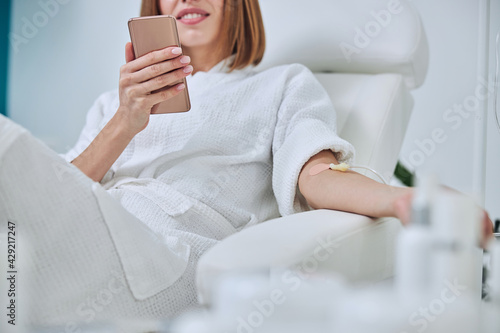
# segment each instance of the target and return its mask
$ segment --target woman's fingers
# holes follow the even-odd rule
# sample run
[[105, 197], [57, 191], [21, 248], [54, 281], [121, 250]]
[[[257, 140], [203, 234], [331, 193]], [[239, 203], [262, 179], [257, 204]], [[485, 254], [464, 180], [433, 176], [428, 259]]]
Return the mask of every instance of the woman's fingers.
[[144, 129], [149, 120], [150, 112], [154, 110], [154, 106], [171, 98], [176, 95], [185, 88], [184, 84], [176, 84], [182, 79], [190, 74], [194, 70], [189, 64], [191, 58], [181, 55], [182, 51], [179, 47], [170, 47], [147, 54], [136, 59], [134, 54], [132, 45], [128, 42], [125, 48], [125, 53], [127, 64], [123, 65], [120, 71], [119, 91], [120, 99], [120, 113], [126, 115], [125, 125], [133, 132], [137, 133]]
[[493, 237], [493, 229], [494, 229], [492, 220], [490, 219], [489, 214], [485, 211], [483, 211], [482, 228], [482, 233], [481, 246], [482, 248], [486, 248], [488, 244]]
[[122, 67], [120, 78], [120, 87], [134, 95], [148, 95], [155, 91], [174, 84], [181, 79], [192, 73], [193, 69], [189, 64], [191, 60], [189, 56], [178, 56], [182, 51], [177, 47], [169, 47], [158, 51], [154, 51], [144, 56], [134, 60], [133, 49], [131, 43], [126, 44], [126, 56], [128, 63]]
[[[130, 101], [137, 98], [143, 98], [145, 102], [151, 106], [169, 99], [171, 95], [167, 94], [159, 94], [155, 93], [160, 90], [164, 90], [165, 87], [174, 86], [179, 81], [190, 74], [193, 69], [192, 65], [164, 74], [145, 82], [138, 84], [133, 84], [131, 81], [131, 76], [125, 76], [120, 79], [120, 92], [125, 101]], [[161, 99], [163, 95], [165, 98]]]
[[165, 101], [175, 96], [185, 89], [185, 85], [184, 83], [180, 83], [165, 89], [163, 89], [148, 96], [148, 99], [151, 104], [155, 105]]
[[[144, 82], [160, 76], [166, 73], [182, 68], [186, 68], [191, 61], [190, 57], [186, 56], [181, 56], [168, 61], [166, 61], [149, 66], [133, 74], [132, 75], [134, 82]], [[191, 73], [192, 69], [188, 72]]]
[[160, 75], [145, 82], [141, 84], [144, 93], [147, 94], [151, 93], [155, 91], [171, 85], [174, 83], [187, 76], [193, 71], [193, 67], [189, 65], [183, 68], [177, 69], [171, 72], [164, 74]]
[[[405, 225], [410, 224], [411, 220], [412, 193], [408, 193], [408, 194], [400, 197], [395, 200], [394, 205], [394, 210], [398, 219]], [[490, 240], [493, 238], [493, 223], [490, 218], [487, 212], [483, 210], [480, 231], [481, 229], [480, 242], [480, 247], [485, 248]]]
[[173, 59], [181, 55], [182, 51], [179, 47], [169, 47], [160, 50], [151, 52], [147, 54], [125, 64], [121, 69], [122, 74], [134, 73], [143, 69], [149, 66]]

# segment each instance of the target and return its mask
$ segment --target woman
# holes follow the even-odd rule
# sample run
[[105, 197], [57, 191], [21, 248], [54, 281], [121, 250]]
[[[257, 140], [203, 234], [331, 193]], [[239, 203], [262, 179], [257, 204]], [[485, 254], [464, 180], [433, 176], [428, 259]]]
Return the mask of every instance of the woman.
[[[264, 50], [264, 32], [257, 0], [143, 0], [141, 15], [171, 14], [177, 17], [182, 49], [170, 47], [136, 59], [130, 42], [126, 46], [126, 63], [121, 69], [118, 91], [103, 94], [88, 113], [86, 125], [75, 148], [66, 155], [69, 165], [10, 121], [0, 118], [1, 143], [10, 140], [1, 146], [0, 191], [5, 213], [3, 220], [17, 221], [34, 248], [32, 269], [37, 278], [32, 283], [32, 321], [38, 324], [63, 324], [73, 330], [78, 324], [111, 318], [153, 318], [173, 316], [196, 303], [196, 292], [193, 282], [197, 259], [219, 240], [243, 228], [268, 219], [313, 208], [339, 209], [375, 217], [392, 216], [407, 220], [408, 203], [413, 189], [385, 186], [353, 172], [323, 172], [311, 176], [311, 168], [321, 163], [336, 163], [352, 160], [352, 146], [334, 134], [335, 116], [328, 97], [311, 73], [301, 65], [282, 66], [258, 73], [251, 66], [260, 63]], [[167, 101], [185, 88], [181, 83], [159, 93], [150, 93], [187, 76], [192, 108], [188, 113], [150, 116], [150, 110], [157, 103]], [[21, 159], [25, 165], [37, 166], [28, 172], [17, 170]]]

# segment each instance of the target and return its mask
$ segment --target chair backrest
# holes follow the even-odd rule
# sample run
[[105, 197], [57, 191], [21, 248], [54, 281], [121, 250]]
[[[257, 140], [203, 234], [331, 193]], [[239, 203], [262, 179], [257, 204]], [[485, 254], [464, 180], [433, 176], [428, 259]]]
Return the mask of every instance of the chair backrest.
[[266, 53], [258, 70], [281, 64], [300, 63], [311, 69], [329, 94], [337, 113], [337, 132], [344, 138], [353, 144], [356, 149], [356, 164], [371, 167], [388, 179], [393, 174], [413, 107], [413, 99], [409, 91], [420, 86], [424, 82], [428, 67], [428, 46], [426, 36], [418, 12], [407, 0], [260, 0], [267, 40]]
[[403, 75], [408, 89], [418, 88], [425, 81], [428, 65], [428, 46], [426, 37], [418, 11], [406, 0], [260, 0], [267, 40], [266, 52], [260, 68], [265, 68], [280, 64], [293, 63], [302, 63], [315, 72], [358, 73], [372, 74], [385, 73], [398, 73]]

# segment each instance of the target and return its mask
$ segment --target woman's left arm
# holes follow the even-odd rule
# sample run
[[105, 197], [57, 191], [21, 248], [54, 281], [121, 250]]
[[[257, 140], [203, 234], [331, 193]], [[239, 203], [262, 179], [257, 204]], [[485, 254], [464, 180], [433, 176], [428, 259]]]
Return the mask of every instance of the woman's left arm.
[[[299, 176], [299, 190], [312, 208], [317, 209], [330, 209], [344, 211], [372, 217], [396, 217], [406, 224], [410, 221], [411, 200], [413, 195], [413, 188], [391, 186], [380, 183], [362, 175], [352, 171], [341, 172], [337, 171], [325, 171], [315, 175], [310, 175], [310, 169], [315, 165], [322, 163], [331, 164], [329, 163], [339, 164], [334, 155], [330, 150], [325, 150], [312, 157], [304, 166]], [[480, 244], [484, 249], [493, 234], [493, 224], [487, 213], [484, 211], [481, 229], [482, 235]]]
[[410, 188], [395, 187], [383, 184], [355, 172], [349, 170], [345, 172], [327, 170], [316, 175], [310, 175], [310, 169], [315, 165], [322, 163], [331, 164], [329, 163], [339, 164], [332, 152], [325, 150], [312, 157], [304, 166], [299, 176], [299, 190], [305, 198], [310, 206], [315, 209], [331, 209], [355, 213], [372, 217], [396, 217], [401, 219], [406, 223], [409, 216], [403, 216], [405, 213], [398, 209], [398, 202], [404, 198], [412, 195], [414, 189]]

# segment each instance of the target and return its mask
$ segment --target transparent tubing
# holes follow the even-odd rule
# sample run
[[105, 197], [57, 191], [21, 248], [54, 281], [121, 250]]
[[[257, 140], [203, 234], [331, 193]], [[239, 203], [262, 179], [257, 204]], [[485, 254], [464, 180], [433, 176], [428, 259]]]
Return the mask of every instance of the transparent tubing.
[[368, 167], [362, 166], [358, 166], [354, 165], [356, 166], [350, 166], [351, 169], [356, 169], [356, 168], [368, 170], [369, 171], [376, 175], [381, 181], [382, 183], [387, 185], [388, 183], [385, 179], [384, 177], [383, 177], [377, 172], [375, 170]]

